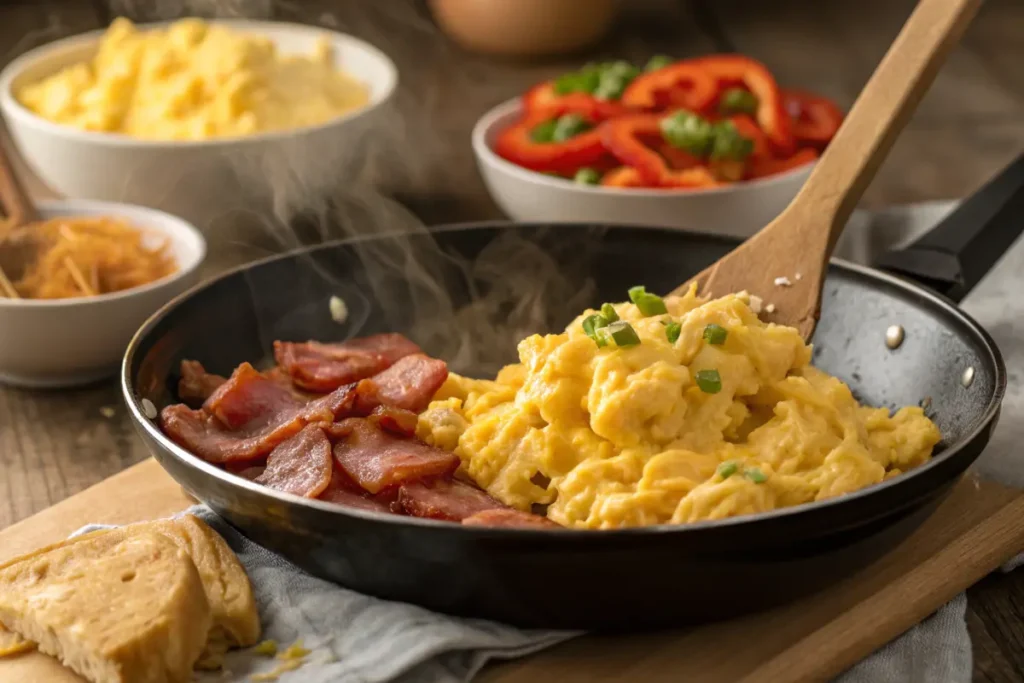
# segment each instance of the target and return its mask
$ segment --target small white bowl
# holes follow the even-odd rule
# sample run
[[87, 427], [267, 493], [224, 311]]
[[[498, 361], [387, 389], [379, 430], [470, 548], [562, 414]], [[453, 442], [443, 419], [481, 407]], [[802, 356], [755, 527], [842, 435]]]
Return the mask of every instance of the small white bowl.
[[810, 174], [813, 164], [808, 165], [764, 179], [743, 182], [717, 188], [685, 190], [604, 187], [584, 185], [534, 172], [504, 160], [492, 150], [499, 132], [514, 122], [521, 114], [521, 101], [517, 98], [498, 105], [479, 119], [472, 132], [472, 144], [479, 170], [492, 197], [503, 211], [515, 220], [531, 222], [589, 222], [663, 226], [747, 238], [777, 216], [793, 199]]
[[112, 216], [124, 219], [132, 225], [155, 233], [154, 241], [167, 237], [178, 266], [177, 272], [157, 281], [132, 289], [97, 296], [67, 299], [37, 300], [0, 298], [0, 383], [35, 388], [55, 388], [86, 384], [115, 374], [129, 342], [135, 332], [147, 318], [164, 304], [196, 283], [206, 252], [206, 241], [196, 228], [184, 220], [160, 211], [131, 205], [79, 200], [58, 200], [38, 203], [42, 218], [66, 216]]
[[[335, 64], [369, 87], [368, 105], [318, 125], [246, 136], [195, 141], [163, 141], [143, 140], [119, 134], [83, 131], [45, 120], [19, 104], [13, 93], [21, 87], [52, 75], [64, 67], [90, 59], [95, 54], [102, 30], [52, 42], [21, 55], [0, 72], [0, 108], [20, 153], [43, 182], [66, 197], [124, 202], [157, 208], [182, 216], [205, 229], [212, 221], [233, 210], [266, 210], [287, 202], [309, 200], [337, 185], [339, 170], [347, 163], [358, 163], [382, 104], [388, 100], [398, 83], [395, 65], [382, 51], [354, 37], [311, 26], [261, 21], [224, 20], [210, 22], [271, 39], [282, 54], [310, 54], [320, 38], [327, 38], [334, 49]], [[141, 24], [142, 31], [168, 24]]]

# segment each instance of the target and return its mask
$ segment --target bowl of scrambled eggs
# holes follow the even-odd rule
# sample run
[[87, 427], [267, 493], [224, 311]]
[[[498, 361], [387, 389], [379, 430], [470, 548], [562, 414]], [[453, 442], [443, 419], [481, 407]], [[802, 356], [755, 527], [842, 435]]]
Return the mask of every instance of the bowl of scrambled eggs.
[[64, 196], [129, 202], [171, 211], [204, 225], [226, 211], [253, 207], [253, 200], [270, 198], [280, 203], [284, 190], [308, 196], [338, 181], [338, 169], [353, 158], [355, 145], [366, 138], [380, 108], [397, 86], [397, 72], [392, 61], [378, 49], [353, 37], [315, 27], [261, 21], [184, 19], [168, 24], [140, 25], [119, 17], [107, 29], [58, 41], [23, 54], [0, 73], [0, 108], [20, 152], [42, 180]]

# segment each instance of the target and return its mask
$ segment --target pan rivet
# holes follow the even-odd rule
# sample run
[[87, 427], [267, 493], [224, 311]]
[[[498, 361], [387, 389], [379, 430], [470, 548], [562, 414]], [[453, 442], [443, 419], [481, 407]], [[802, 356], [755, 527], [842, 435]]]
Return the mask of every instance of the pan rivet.
[[961, 383], [965, 388], [970, 386], [973, 382], [975, 375], [975, 368], [972, 366], [968, 366], [964, 371], [961, 378]]
[[892, 325], [887, 328], [885, 338], [887, 347], [894, 350], [900, 346], [904, 340], [905, 333], [901, 325]]

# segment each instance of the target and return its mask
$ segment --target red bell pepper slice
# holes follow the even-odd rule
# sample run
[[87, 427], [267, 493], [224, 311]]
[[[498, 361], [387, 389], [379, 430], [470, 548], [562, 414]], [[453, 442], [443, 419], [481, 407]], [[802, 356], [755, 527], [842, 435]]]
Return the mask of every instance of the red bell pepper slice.
[[548, 81], [532, 87], [522, 96], [524, 108], [529, 111], [559, 107], [566, 112], [573, 112], [592, 116], [597, 120], [604, 120], [630, 112], [628, 108], [619, 102], [610, 100], [602, 100], [584, 92], [576, 92], [565, 94], [559, 94], [555, 91], [553, 81]]
[[787, 89], [783, 93], [785, 105], [793, 120], [792, 128], [794, 136], [798, 142], [821, 150], [829, 143], [838, 130], [843, 120], [843, 115], [840, 109], [829, 99], [803, 91]]
[[767, 158], [772, 156], [771, 151], [767, 137], [754, 120], [749, 116], [741, 114], [728, 117], [737, 130], [740, 135], [753, 141], [754, 147], [750, 158]]
[[634, 168], [627, 166], [623, 166], [610, 171], [603, 176], [601, 180], [601, 185], [607, 187], [633, 188], [648, 187]]
[[789, 171], [813, 162], [819, 157], [818, 151], [812, 148], [805, 148], [786, 158], [775, 158], [753, 159], [748, 166], [747, 177], [751, 179], [765, 177]]
[[[553, 106], [527, 112], [522, 119], [499, 133], [494, 146], [495, 152], [504, 159], [530, 170], [570, 175], [584, 167], [601, 165], [609, 155], [602, 145], [601, 135], [597, 127], [561, 142], [540, 143], [532, 139], [532, 131], [536, 126], [569, 112], [562, 106]], [[580, 112], [573, 112], [581, 115], [593, 124], [597, 123], [596, 117]]]
[[719, 94], [726, 88], [740, 83], [757, 97], [758, 103], [755, 119], [778, 155], [787, 156], [792, 154], [795, 148], [795, 142], [791, 128], [791, 123], [780, 88], [771, 73], [763, 64], [746, 56], [725, 54], [698, 58], [691, 61], [698, 67], [706, 70], [716, 81]]
[[701, 165], [701, 160], [685, 151], [666, 142], [656, 146], [657, 151], [666, 161], [671, 169], [676, 170], [686, 170]]
[[712, 104], [717, 94], [715, 79], [705, 69], [698, 66], [690, 60], [673, 63], [665, 67], [637, 76], [626, 88], [622, 97], [622, 103], [629, 107], [650, 110], [658, 110], [668, 108], [683, 108], [696, 112], [704, 111]]
[[673, 170], [658, 152], [645, 144], [645, 140], [661, 140], [660, 115], [652, 114], [635, 114], [604, 122], [598, 129], [605, 148], [624, 164], [635, 169], [641, 180], [647, 185], [661, 187], [707, 187], [719, 184], [713, 174], [705, 167], [699, 166], [682, 170]]

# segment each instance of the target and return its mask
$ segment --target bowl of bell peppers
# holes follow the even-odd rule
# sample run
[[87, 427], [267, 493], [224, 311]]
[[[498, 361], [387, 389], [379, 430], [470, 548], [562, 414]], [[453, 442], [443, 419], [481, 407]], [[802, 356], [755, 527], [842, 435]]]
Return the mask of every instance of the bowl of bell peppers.
[[780, 87], [767, 67], [745, 55], [721, 54], [679, 60], [655, 56], [642, 68], [623, 61], [592, 64], [530, 88], [524, 95], [497, 106], [479, 119], [471, 135], [478, 166], [492, 197], [511, 218], [526, 221], [589, 221], [654, 224], [747, 237], [780, 213], [800, 189], [816, 161], [843, 122], [843, 112], [830, 100], [806, 91]]

